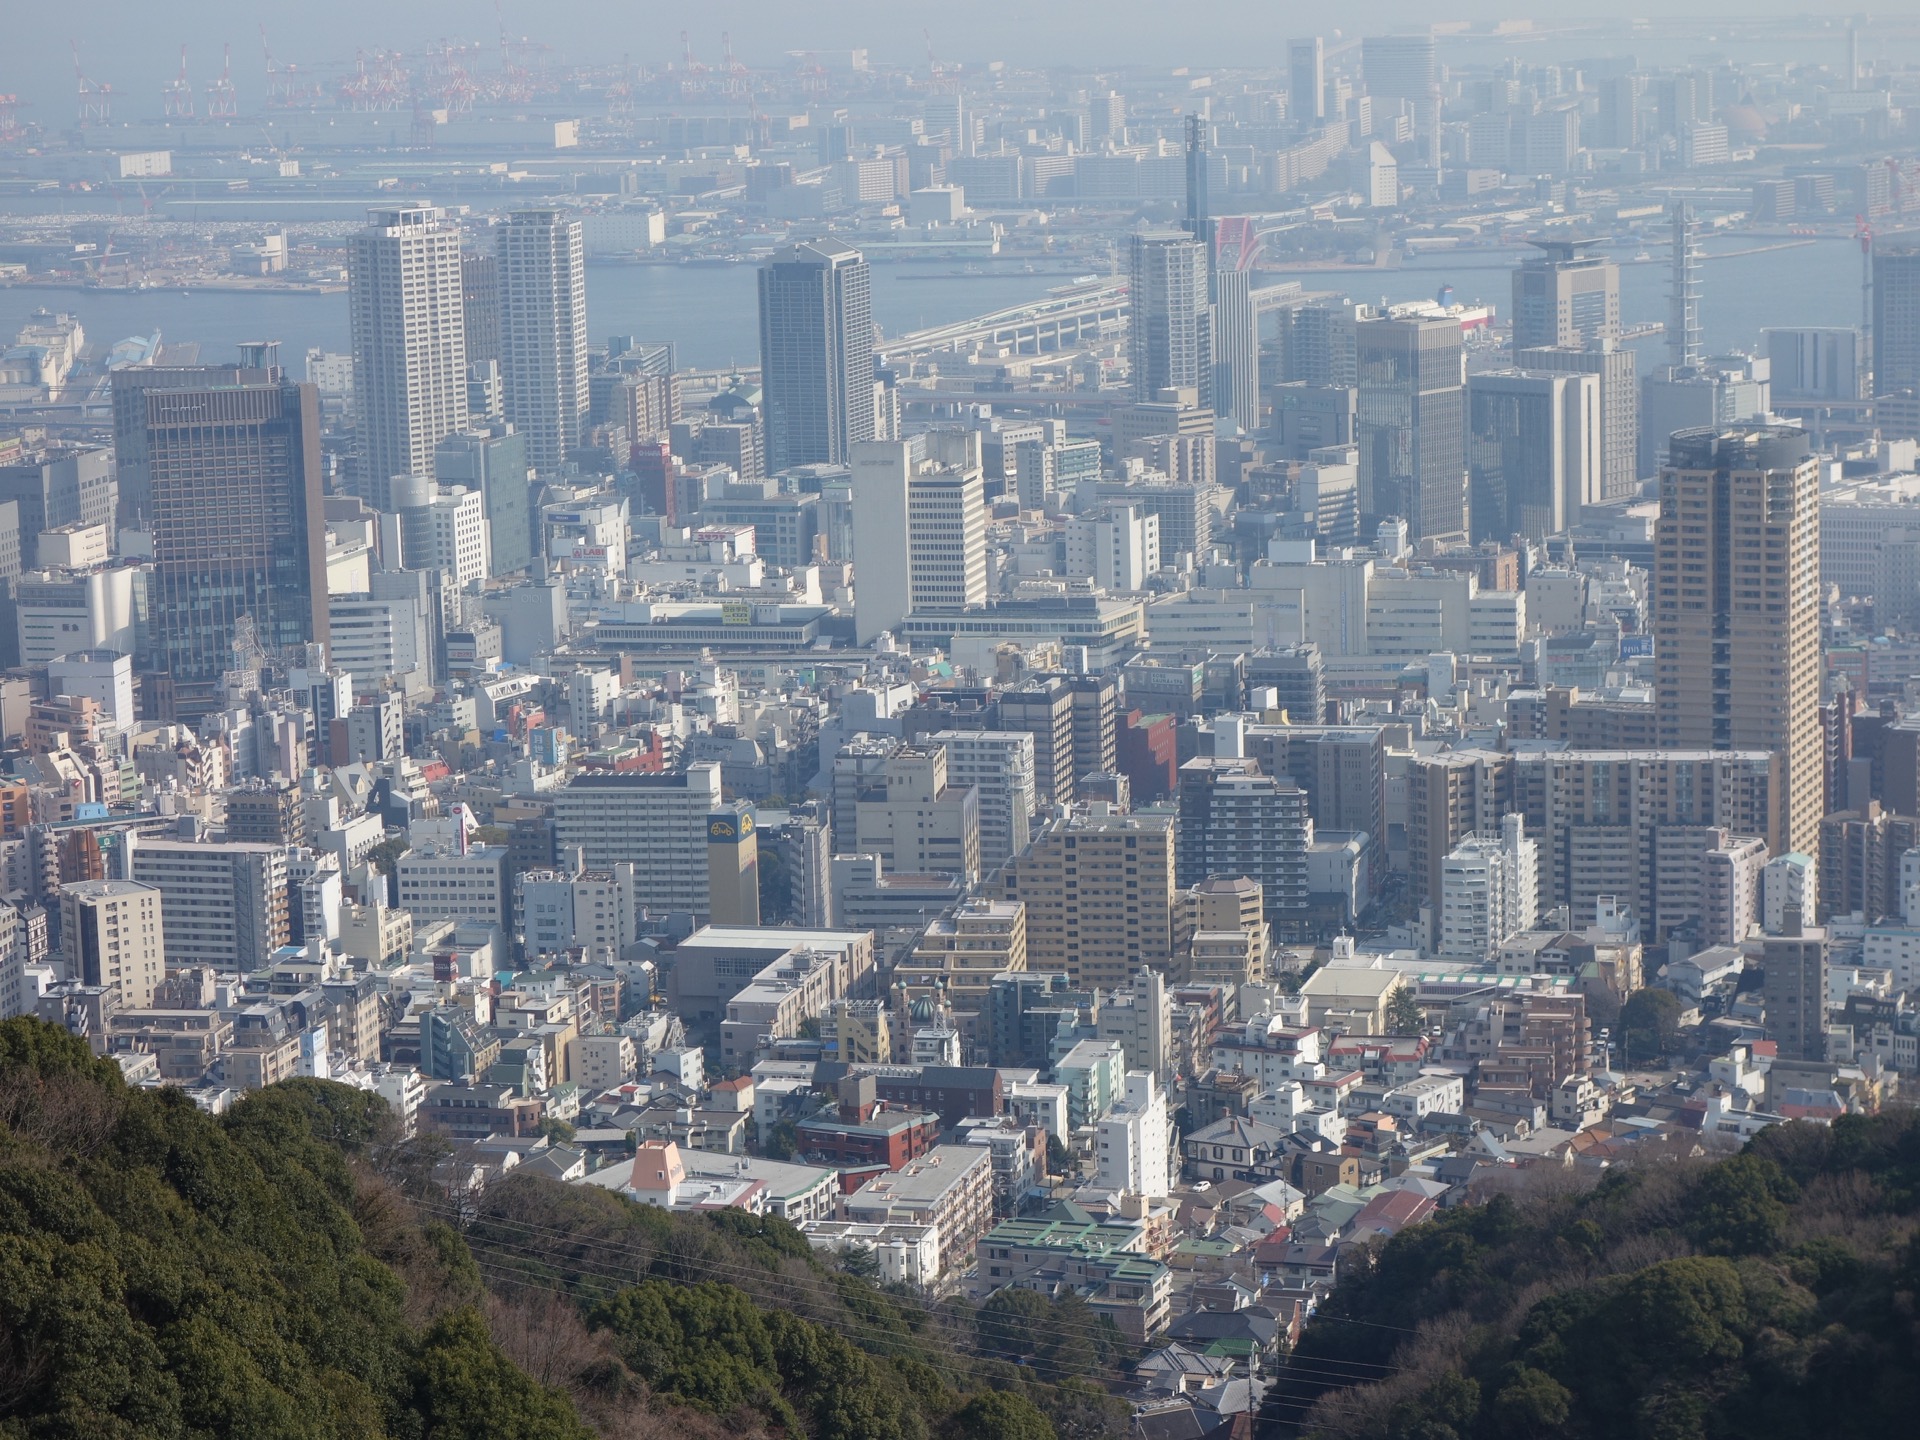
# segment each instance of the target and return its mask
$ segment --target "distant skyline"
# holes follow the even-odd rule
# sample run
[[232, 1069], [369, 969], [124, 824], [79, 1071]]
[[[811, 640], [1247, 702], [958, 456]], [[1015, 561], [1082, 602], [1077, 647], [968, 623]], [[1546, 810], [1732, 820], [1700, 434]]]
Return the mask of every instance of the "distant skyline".
[[[924, 68], [929, 31], [937, 57], [973, 67], [997, 59], [1012, 65], [1285, 65], [1284, 40], [1296, 34], [1355, 35], [1441, 20], [1481, 21], [1530, 15], [1541, 25], [1624, 19], [1596, 0], [1561, 0], [1529, 6], [1501, 0], [1460, 0], [1441, 11], [1413, 0], [1350, 0], [1331, 27], [1321, 7], [1221, 0], [1181, 7], [1074, 0], [1041, 8], [1015, 0], [972, 0], [964, 5], [845, 0], [828, 7], [799, 8], [772, 0], [719, 0], [683, 9], [583, 0], [564, 7], [504, 0], [500, 12], [508, 32], [553, 46], [556, 60], [601, 64], [627, 53], [638, 65], [661, 66], [680, 58], [683, 27], [699, 61], [719, 63], [722, 31], [730, 31], [737, 57], [750, 66], [774, 66], [791, 50], [867, 48], [875, 62]], [[345, 0], [289, 11], [265, 10], [240, 0], [195, 0], [162, 6], [143, 0], [101, 0], [80, 15], [52, 6], [17, 6], [8, 19], [8, 44], [0, 55], [0, 92], [17, 93], [30, 118], [48, 126], [70, 124], [73, 91], [71, 41], [77, 39], [89, 78], [113, 86], [120, 118], [159, 118], [161, 88], [178, 70], [180, 45], [188, 45], [188, 77], [198, 90], [220, 73], [222, 45], [232, 45], [234, 79], [243, 115], [258, 108], [265, 88], [260, 26], [281, 63], [347, 68], [357, 48], [411, 51], [445, 39], [497, 46], [500, 26], [492, 0]], [[1663, 22], [1691, 17], [1736, 27], [1754, 19], [1799, 15], [1839, 36], [1848, 16], [1822, 14], [1805, 0], [1696, 0], [1656, 14]], [[1920, 47], [1916, 41], [1877, 52], [1891, 56]]]

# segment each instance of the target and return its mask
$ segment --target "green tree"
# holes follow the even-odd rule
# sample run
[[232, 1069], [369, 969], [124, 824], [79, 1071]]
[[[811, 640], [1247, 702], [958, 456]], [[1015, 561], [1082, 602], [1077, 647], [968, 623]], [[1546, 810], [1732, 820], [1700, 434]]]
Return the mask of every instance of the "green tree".
[[1069, 1149], [1059, 1137], [1048, 1132], [1046, 1149], [1048, 1170], [1052, 1175], [1059, 1176], [1070, 1174], [1073, 1167], [1073, 1158]]
[[1046, 1298], [1030, 1290], [1008, 1287], [996, 1292], [983, 1303], [977, 1313], [975, 1325], [977, 1342], [983, 1353], [1018, 1363], [1032, 1358], [1041, 1351], [1052, 1316], [1052, 1305]]
[[840, 1257], [840, 1268], [846, 1273], [861, 1279], [876, 1281], [881, 1277], [881, 1267], [873, 1247], [854, 1243], [843, 1250]]
[[1045, 1414], [1023, 1396], [1007, 1391], [987, 1391], [973, 1397], [954, 1414], [949, 1429], [953, 1440], [1057, 1440], [1056, 1429]]
[[425, 1338], [416, 1371], [413, 1399], [432, 1440], [490, 1440], [509, 1435], [518, 1440], [594, 1440], [593, 1434], [575, 1416], [571, 1405], [562, 1394], [538, 1385], [512, 1365], [489, 1337], [484, 1320], [468, 1308], [441, 1318]]
[[1492, 1402], [1492, 1417], [1499, 1434], [1509, 1440], [1539, 1440], [1562, 1433], [1571, 1412], [1573, 1398], [1570, 1392], [1551, 1376], [1539, 1370], [1517, 1365]]
[[798, 1152], [799, 1139], [794, 1121], [782, 1118], [770, 1131], [765, 1150], [769, 1158], [783, 1161], [793, 1159]]
[[1675, 1043], [1681, 1007], [1677, 996], [1665, 989], [1647, 987], [1633, 992], [1622, 1009], [1620, 1020], [1624, 1042], [1632, 1059], [1645, 1063], [1667, 1054]]
[[1696, 1189], [1688, 1228], [1696, 1243], [1710, 1253], [1724, 1255], [1771, 1253], [1783, 1244], [1790, 1216], [1788, 1202], [1796, 1196], [1796, 1188], [1772, 1161], [1760, 1155], [1743, 1153], [1706, 1169]]
[[1402, 984], [1394, 992], [1387, 1007], [1387, 1025], [1390, 1034], [1400, 1036], [1416, 1036], [1424, 1032], [1425, 1024], [1424, 1012], [1411, 985]]

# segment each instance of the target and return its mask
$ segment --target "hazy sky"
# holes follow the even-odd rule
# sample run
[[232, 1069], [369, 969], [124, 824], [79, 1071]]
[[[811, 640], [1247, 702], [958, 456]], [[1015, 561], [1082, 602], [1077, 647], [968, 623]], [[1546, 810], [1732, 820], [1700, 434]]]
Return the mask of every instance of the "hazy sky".
[[[508, 30], [546, 42], [564, 59], [600, 59], [630, 53], [636, 61], [662, 65], [680, 54], [680, 29], [689, 29], [697, 57], [717, 62], [722, 30], [731, 30], [737, 55], [748, 64], [776, 64], [788, 49], [867, 47], [876, 60], [922, 65], [928, 28], [940, 58], [958, 61], [1215, 64], [1264, 54], [1277, 62], [1281, 40], [1337, 20], [1351, 35], [1440, 18], [1484, 19], [1528, 13], [1541, 20], [1615, 13], [1607, 0], [1452, 0], [1441, 7], [1412, 0], [1346, 0], [1334, 6], [1255, 0], [838, 0], [703, 0], [682, 5], [649, 0], [501, 0]], [[198, 87], [218, 73], [222, 43], [233, 45], [235, 80], [243, 110], [257, 104], [264, 87], [259, 27], [263, 19], [276, 57], [284, 62], [350, 61], [356, 47], [411, 50], [440, 39], [498, 41], [494, 0], [317, 0], [286, 7], [239, 0], [100, 0], [78, 7], [10, 0], [0, 51], [0, 91], [18, 92], [44, 123], [68, 124], [73, 104], [69, 38], [79, 39], [87, 73], [116, 91], [117, 116], [158, 116], [161, 85], [176, 72], [181, 42], [189, 46], [189, 75]], [[1826, 13], [1818, 0], [1682, 0], [1678, 5], [1629, 6], [1625, 13], [1734, 17], [1764, 13]]]

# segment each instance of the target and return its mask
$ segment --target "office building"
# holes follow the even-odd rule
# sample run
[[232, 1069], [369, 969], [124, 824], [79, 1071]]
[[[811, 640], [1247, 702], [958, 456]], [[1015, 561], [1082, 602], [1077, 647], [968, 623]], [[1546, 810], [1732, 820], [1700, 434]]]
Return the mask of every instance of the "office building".
[[762, 386], [768, 469], [774, 473], [801, 464], [848, 464], [856, 444], [877, 438], [869, 270], [861, 252], [841, 242], [824, 239], [790, 247], [776, 254], [758, 273]]
[[176, 714], [201, 715], [221, 702], [223, 674], [237, 668], [236, 651], [244, 627], [261, 650], [285, 654], [328, 639], [326, 532], [323, 513], [318, 396], [313, 386], [283, 382], [276, 377], [258, 384], [192, 390], [157, 388], [146, 390], [145, 460], [151, 487], [153, 568], [148, 584], [150, 669], [169, 675]]
[[206, 965], [220, 971], [250, 973], [267, 965], [276, 950], [288, 943], [290, 891], [285, 847], [237, 842], [198, 843], [141, 839], [131, 850], [131, 879], [160, 892], [166, 959], [170, 966]]
[[161, 892], [149, 886], [122, 880], [92, 880], [63, 885], [60, 890], [61, 933], [69, 978], [89, 986], [102, 986], [114, 992], [120, 1009], [147, 1009], [153, 1006], [155, 989], [165, 977], [167, 953], [163, 931]]
[[481, 495], [487, 534], [488, 575], [499, 578], [527, 573], [533, 564], [531, 489], [526, 438], [503, 425], [492, 431], [467, 430], [445, 437], [435, 448], [433, 477], [443, 486], [462, 486]]
[[1802, 431], [1781, 427], [1682, 431], [1672, 438], [1672, 460], [1662, 475], [1652, 599], [1658, 737], [1663, 748], [1765, 749], [1781, 755], [1779, 819], [1770, 836], [1776, 850], [1814, 854], [1824, 805], [1824, 739], [1820, 721], [1819, 468]]
[[949, 783], [947, 751], [939, 745], [898, 750], [886, 758], [879, 774], [861, 788], [855, 801], [851, 853], [878, 855], [888, 871], [918, 874], [954, 874], [973, 882], [981, 875], [980, 802], [977, 790]]
[[1513, 275], [1513, 345], [1515, 350], [1543, 347], [1583, 348], [1595, 342], [1619, 340], [1621, 327], [1618, 266], [1603, 253], [1595, 253], [1596, 241], [1532, 241], [1538, 253], [1527, 257]]
[[467, 362], [470, 367], [484, 367], [490, 362], [497, 365], [503, 361], [499, 256], [489, 247], [463, 250], [460, 259], [463, 328]]
[[1602, 339], [1583, 348], [1543, 347], [1516, 349], [1515, 367], [1527, 372], [1595, 375], [1599, 382], [1601, 498], [1610, 502], [1631, 496], [1638, 488], [1640, 404], [1636, 351], [1622, 344]]
[[359, 442], [359, 494], [377, 509], [389, 509], [389, 485], [394, 475], [431, 474], [434, 446], [447, 435], [467, 428], [469, 415], [465, 306], [459, 228], [433, 205], [371, 210], [367, 227], [353, 236], [350, 249], [350, 315]]
[[1362, 39], [1362, 71], [1367, 93], [1375, 101], [1376, 117], [1383, 102], [1403, 106], [1411, 118], [1417, 146], [1423, 163], [1436, 169], [1440, 164], [1440, 92], [1437, 47], [1432, 33], [1368, 37]]
[[124, 366], [113, 370], [110, 377], [114, 440], [114, 464], [118, 512], [122, 521], [144, 523], [151, 514], [151, 487], [146, 455], [147, 391], [160, 388], [203, 389], [270, 383], [266, 370], [229, 364], [196, 366]]
[[428, 845], [400, 856], [394, 865], [399, 907], [409, 912], [420, 926], [439, 919], [478, 922], [507, 930], [512, 919], [511, 884], [507, 864], [507, 847], [482, 845], [464, 847]]
[[440, 583], [458, 589], [484, 580], [489, 572], [489, 534], [483, 493], [462, 485], [439, 485], [426, 476], [395, 477], [389, 494], [398, 515], [405, 569], [434, 572]]
[[1771, 399], [1778, 405], [1813, 405], [1859, 401], [1867, 398], [1861, 333], [1856, 329], [1834, 326], [1763, 330], [1769, 373]]
[[553, 795], [555, 841], [560, 848], [579, 847], [589, 868], [604, 871], [622, 863], [634, 865], [636, 902], [656, 912], [677, 911], [727, 924], [757, 924], [757, 901], [748, 920], [726, 914], [747, 909], [742, 878], [757, 871], [757, 835], [751, 808], [723, 799], [720, 764], [702, 761], [672, 773], [586, 773]]
[[1131, 236], [1129, 353], [1133, 392], [1138, 402], [1156, 402], [1168, 388], [1194, 390], [1200, 410], [1213, 409], [1214, 351], [1208, 281], [1208, 245], [1181, 231], [1143, 231]]
[[1178, 784], [1179, 839], [1175, 882], [1183, 892], [1210, 879], [1250, 878], [1261, 885], [1267, 922], [1276, 934], [1295, 939], [1305, 931], [1309, 886], [1307, 868], [1314, 830], [1306, 792], [1289, 777], [1264, 774], [1257, 762], [1236, 755], [1193, 758], [1180, 766]]
[[1125, 989], [1141, 967], [1164, 967], [1173, 953], [1179, 898], [1175, 883], [1176, 819], [1169, 815], [1119, 815], [1094, 807], [1050, 820], [1023, 856], [1016, 857], [1001, 871], [1000, 895], [1026, 904], [1029, 969], [1065, 973], [1077, 988]]
[[1872, 283], [1872, 326], [1870, 364], [1874, 395], [1890, 395], [1905, 391], [1920, 391], [1920, 246], [1910, 242], [1879, 244], [1873, 256]]
[[1253, 271], [1217, 266], [1211, 280], [1212, 308], [1211, 328], [1215, 354], [1214, 401], [1219, 414], [1236, 422], [1240, 429], [1252, 434], [1261, 427], [1259, 356], [1259, 323], [1252, 292]]
[[942, 730], [927, 737], [928, 743], [940, 746], [946, 753], [949, 784], [959, 790], [974, 789], [978, 796], [979, 862], [982, 875], [990, 875], [1027, 848], [1036, 801], [1033, 735], [1018, 732]]
[[1538, 542], [1578, 524], [1583, 508], [1601, 501], [1603, 427], [1599, 379], [1593, 375], [1501, 371], [1474, 374], [1468, 381], [1468, 457], [1471, 540], [1506, 543], [1519, 536]]
[[1356, 350], [1360, 503], [1365, 527], [1389, 517], [1405, 518], [1413, 540], [1465, 535], [1467, 528], [1466, 397], [1462, 331], [1456, 319], [1369, 319], [1356, 324]]
[[852, 456], [852, 537], [856, 572], [855, 627], [858, 643], [867, 644], [884, 631], [896, 630], [909, 614], [948, 614], [983, 607], [987, 598], [985, 501], [977, 435], [970, 431], [940, 430], [902, 440], [866, 440], [854, 446]]
[[1316, 126], [1325, 120], [1325, 54], [1323, 38], [1316, 36], [1288, 41], [1288, 118], [1303, 127]]
[[506, 419], [525, 440], [528, 464], [542, 475], [558, 469], [581, 441], [588, 407], [587, 328], [583, 223], [550, 208], [515, 211], [495, 229], [499, 269], [501, 363]]

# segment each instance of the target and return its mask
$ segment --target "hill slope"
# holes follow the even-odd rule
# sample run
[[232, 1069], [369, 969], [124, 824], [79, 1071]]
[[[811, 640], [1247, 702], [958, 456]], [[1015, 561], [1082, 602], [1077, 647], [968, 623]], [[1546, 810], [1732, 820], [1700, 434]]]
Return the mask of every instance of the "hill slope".
[[976, 1307], [954, 1300], [940, 1305], [825, 1265], [790, 1225], [741, 1213], [671, 1216], [608, 1194], [538, 1179], [508, 1179], [456, 1204], [431, 1179], [446, 1143], [398, 1137], [382, 1100], [345, 1086], [299, 1080], [257, 1092], [217, 1119], [175, 1092], [132, 1090], [79, 1039], [33, 1020], [0, 1022], [0, 1440], [677, 1440], [1111, 1440], [1126, 1433], [1127, 1410], [1102, 1388], [1126, 1356], [1116, 1331], [1080, 1306], [1020, 1293]]
[[1920, 1407], [1920, 1114], [1901, 1111], [1819, 1127], [1789, 1124], [1763, 1132], [1740, 1155], [1715, 1163], [1659, 1163], [1612, 1171], [1585, 1190], [1571, 1176], [1522, 1197], [1454, 1211], [1394, 1237], [1364, 1272], [1343, 1283], [1297, 1347], [1290, 1382], [1269, 1400], [1273, 1428], [1351, 1440], [1453, 1440], [1547, 1436], [1684, 1440], [1763, 1435], [1780, 1439], [1903, 1432]]

